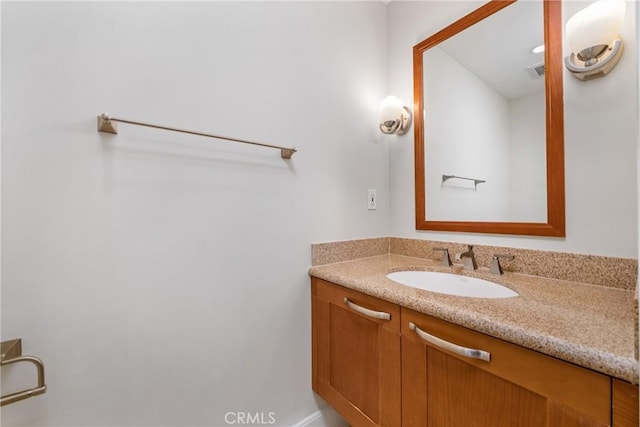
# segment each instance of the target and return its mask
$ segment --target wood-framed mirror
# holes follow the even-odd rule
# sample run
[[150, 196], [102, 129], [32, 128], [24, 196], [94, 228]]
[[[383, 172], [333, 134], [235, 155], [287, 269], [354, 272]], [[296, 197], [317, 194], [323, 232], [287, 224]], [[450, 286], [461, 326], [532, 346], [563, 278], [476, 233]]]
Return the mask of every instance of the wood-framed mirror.
[[[563, 77], [561, 0], [535, 1], [492, 0], [413, 47], [414, 99], [416, 230], [510, 234], [564, 237], [565, 230]], [[498, 93], [490, 96], [509, 99], [489, 102], [470, 98], [473, 91], [467, 84], [455, 79], [471, 70], [473, 65], [484, 61], [483, 49], [503, 53], [503, 45], [516, 37], [502, 30], [506, 21], [521, 34], [529, 23], [519, 19], [533, 20], [533, 25], [538, 27], [545, 49], [527, 70], [519, 70], [520, 75], [528, 71], [532, 78], [539, 77], [539, 94], [529, 96]], [[540, 100], [539, 111], [516, 117], [514, 105], [528, 104], [522, 100], [536, 97]], [[476, 40], [481, 44], [470, 49], [476, 55], [470, 59], [456, 58], [456, 44], [465, 48], [464, 33], [469, 34], [467, 40]], [[491, 79], [504, 82], [512, 78], [504, 73], [506, 66], [501, 69], [495, 69], [487, 76], [478, 77], [482, 84]], [[477, 116], [489, 111], [510, 129], [501, 130], [489, 119]], [[537, 177], [532, 184], [501, 170], [500, 165], [509, 165], [508, 169], [528, 177]], [[518, 12], [515, 7], [533, 7], [537, 3], [540, 13]], [[481, 35], [498, 34], [500, 43], [483, 41]], [[519, 135], [517, 149], [509, 140]], [[538, 116], [539, 130], [530, 123]], [[447, 62], [461, 71], [443, 67]], [[525, 83], [514, 83], [514, 87], [525, 88]], [[499, 146], [491, 148], [482, 145], [490, 143]], [[499, 114], [491, 108], [499, 104]], [[472, 115], [462, 117], [462, 109]], [[540, 160], [536, 162], [533, 152], [537, 152]], [[494, 24], [499, 28], [480, 27]], [[532, 43], [535, 38], [530, 36], [527, 43]], [[493, 199], [497, 194], [504, 199]], [[527, 46], [528, 54], [533, 46]], [[524, 158], [516, 159], [516, 153]]]

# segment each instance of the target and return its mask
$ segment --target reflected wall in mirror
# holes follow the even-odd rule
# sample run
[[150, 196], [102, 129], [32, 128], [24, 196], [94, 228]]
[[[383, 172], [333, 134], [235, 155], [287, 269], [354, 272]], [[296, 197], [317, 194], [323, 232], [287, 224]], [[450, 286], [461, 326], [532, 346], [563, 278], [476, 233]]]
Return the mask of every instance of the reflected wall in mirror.
[[[414, 47], [416, 228], [423, 230], [455, 231], [552, 236], [565, 236], [563, 128], [561, 2], [554, 1], [492, 1], [425, 40]], [[544, 53], [531, 53], [533, 48], [544, 43]]]

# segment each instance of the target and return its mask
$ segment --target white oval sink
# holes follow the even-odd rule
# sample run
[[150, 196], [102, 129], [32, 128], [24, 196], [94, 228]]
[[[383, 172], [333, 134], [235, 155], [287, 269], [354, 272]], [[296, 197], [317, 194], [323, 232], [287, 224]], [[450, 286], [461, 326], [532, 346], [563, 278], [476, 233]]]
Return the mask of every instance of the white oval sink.
[[458, 296], [482, 298], [508, 298], [518, 296], [516, 292], [506, 287], [493, 282], [473, 277], [459, 275], [439, 272], [425, 271], [399, 271], [387, 274], [388, 278], [403, 285], [434, 292]]

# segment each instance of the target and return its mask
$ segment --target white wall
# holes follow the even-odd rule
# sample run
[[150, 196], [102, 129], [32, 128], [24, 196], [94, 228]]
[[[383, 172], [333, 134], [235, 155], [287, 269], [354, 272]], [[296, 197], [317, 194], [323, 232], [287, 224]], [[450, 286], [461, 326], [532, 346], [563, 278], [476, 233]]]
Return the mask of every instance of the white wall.
[[[640, 173], [637, 172], [640, 168], [640, 120], [638, 120], [636, 124], [637, 128], [636, 137], [636, 168], [637, 166], [636, 175], [636, 179], [638, 183], [638, 200], [639, 214], [640, 212]], [[636, 97], [638, 107], [640, 108], [640, 58], [636, 57], [636, 69], [637, 77], [636, 81], [637, 99]], [[636, 8], [636, 29], [636, 40], [640, 40], [640, 8]], [[640, 286], [636, 285], [636, 307], [640, 296]], [[640, 243], [640, 229], [636, 237]], [[638, 343], [638, 352], [635, 354], [640, 354], [640, 343]], [[640, 258], [640, 254], [638, 254], [638, 258]]]
[[[376, 127], [378, 101], [386, 95], [386, 8], [382, 2], [80, 2], [2, 3], [2, 338], [23, 337], [24, 352], [44, 359], [49, 389], [46, 395], [2, 408], [2, 426], [223, 426], [227, 411], [275, 412], [276, 425], [289, 426], [315, 412], [322, 404], [310, 390], [310, 242], [385, 236], [389, 233], [388, 147]], [[102, 111], [123, 117], [296, 147], [300, 150], [290, 161], [281, 160], [277, 151], [170, 133], [121, 124], [119, 136], [96, 133], [96, 115]], [[34, 380], [14, 370], [4, 370], [3, 392], [16, 382]], [[378, 211], [366, 211], [367, 188], [377, 188]]]
[[[416, 232], [415, 227], [413, 172], [413, 134], [409, 133], [390, 145], [391, 236], [479, 243], [635, 258], [638, 252], [636, 156], [635, 138], [638, 120], [636, 59], [637, 47], [635, 24], [635, 2], [629, 1], [622, 35], [625, 41], [625, 53], [616, 69], [606, 78], [585, 82], [578, 81], [565, 70], [564, 79], [565, 111], [565, 156], [567, 235], [565, 239], [434, 232]], [[388, 5], [389, 21], [389, 92], [411, 104], [412, 94], [412, 46], [479, 6], [484, 2], [417, 1], [413, 2], [392, 2]], [[565, 20], [590, 2], [568, 1], [563, 5], [563, 16]]]
[[546, 138], [545, 94], [543, 90], [510, 100], [510, 134], [511, 148], [509, 161], [510, 167], [510, 217], [513, 221], [544, 222], [547, 217], [546, 182], [546, 153], [545, 144], [539, 143]]
[[[509, 144], [509, 102], [505, 97], [440, 48], [432, 48], [425, 53], [423, 67], [425, 126], [428, 137], [425, 141], [425, 185], [427, 197], [426, 209], [427, 217], [433, 220], [489, 220], [492, 214], [497, 213], [503, 218], [508, 218], [508, 204], [510, 167], [503, 167], [509, 164], [510, 151]], [[485, 183], [476, 185], [471, 181], [452, 179], [442, 182], [442, 174], [483, 179]]]

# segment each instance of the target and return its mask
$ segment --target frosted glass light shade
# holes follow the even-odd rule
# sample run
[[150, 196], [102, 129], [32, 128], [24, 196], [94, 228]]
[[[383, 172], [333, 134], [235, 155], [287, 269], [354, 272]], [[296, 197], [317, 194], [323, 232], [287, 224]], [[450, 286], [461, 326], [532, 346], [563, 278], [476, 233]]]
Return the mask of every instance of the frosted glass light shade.
[[402, 113], [404, 106], [403, 102], [398, 98], [394, 96], [387, 96], [384, 100], [380, 102], [380, 121], [382, 122], [398, 120]]
[[404, 134], [410, 129], [412, 118], [411, 113], [401, 100], [394, 96], [389, 96], [380, 102], [380, 122], [379, 127], [382, 132], [386, 134]]
[[626, 7], [625, 0], [601, 0], [594, 3], [572, 16], [566, 24], [566, 41], [572, 53], [565, 58], [565, 66], [575, 77], [581, 80], [589, 80], [605, 76], [613, 70], [622, 56], [624, 43], [619, 33], [623, 24]]
[[602, 45], [610, 45], [616, 38], [622, 26], [626, 9], [626, 4], [624, 0], [601, 0], [594, 3], [577, 13], [568, 20], [565, 28], [568, 45], [572, 53], [578, 54], [585, 49], [595, 46]]

